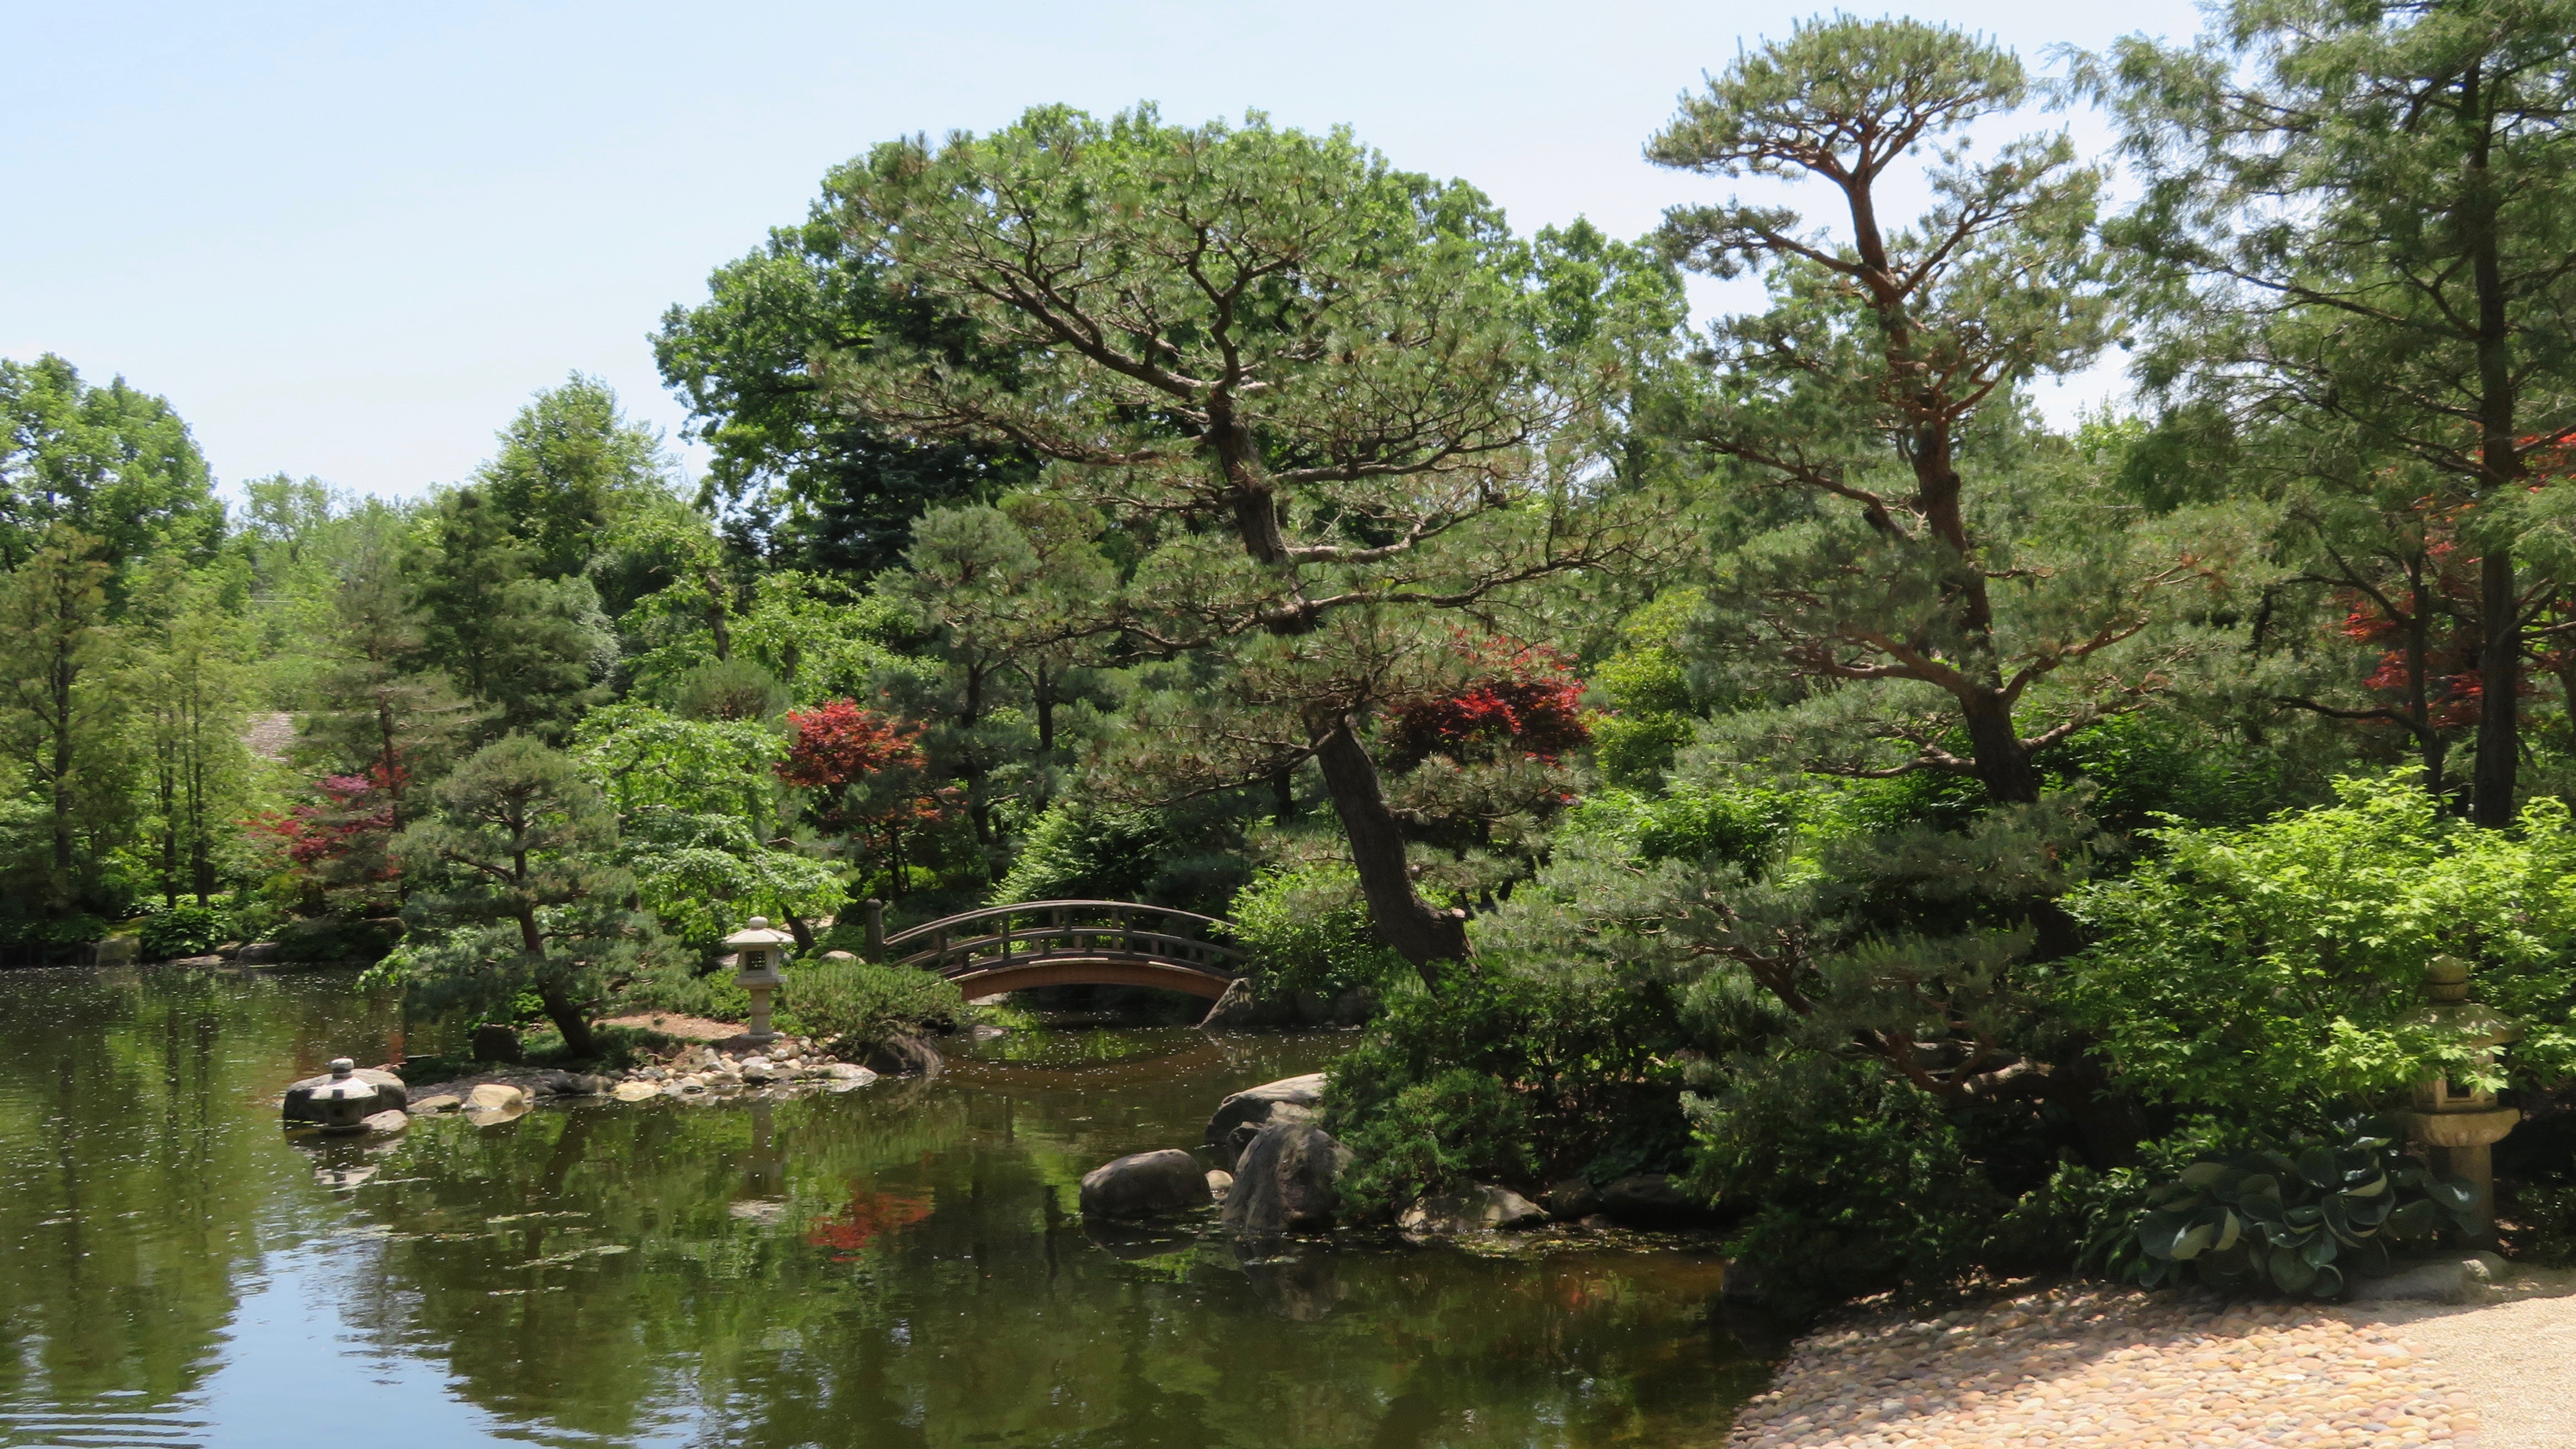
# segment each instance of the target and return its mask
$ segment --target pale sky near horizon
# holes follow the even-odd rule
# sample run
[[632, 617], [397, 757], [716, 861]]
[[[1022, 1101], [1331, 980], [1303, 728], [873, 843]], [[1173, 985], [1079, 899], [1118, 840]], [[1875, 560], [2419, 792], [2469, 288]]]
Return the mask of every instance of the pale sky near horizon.
[[[1145, 99], [1185, 123], [1259, 109], [1301, 128], [1347, 123], [1400, 167], [1473, 181], [1525, 232], [1583, 215], [1622, 237], [1644, 233], [1666, 206], [1725, 188], [1646, 165], [1638, 148], [1700, 76], [1809, 10], [1729, 1], [1439, 5], [1409, 0], [1218, 6], [1115, 0], [1090, 5], [476, 4], [408, 8], [312, 4], [42, 6], [6, 6], [14, 55], [0, 157], [0, 358], [59, 352], [97, 382], [115, 375], [171, 399], [227, 484], [284, 470], [370, 493], [409, 494], [466, 476], [526, 396], [576, 370], [606, 378], [633, 414], [677, 436], [685, 411], [658, 383], [647, 340], [665, 307], [702, 299], [707, 273], [803, 215], [826, 168], [896, 134], [991, 129], [1033, 104], [1061, 100], [1104, 114]], [[1985, 31], [2045, 72], [2049, 45], [2098, 47], [2127, 32], [2185, 38], [2199, 19], [2187, 0], [2093, 7], [2010, 0], [1923, 0], [1890, 11]], [[2042, 403], [2057, 415], [2119, 386], [2108, 367]], [[2100, 123], [2076, 116], [2078, 142], [2099, 149]]]

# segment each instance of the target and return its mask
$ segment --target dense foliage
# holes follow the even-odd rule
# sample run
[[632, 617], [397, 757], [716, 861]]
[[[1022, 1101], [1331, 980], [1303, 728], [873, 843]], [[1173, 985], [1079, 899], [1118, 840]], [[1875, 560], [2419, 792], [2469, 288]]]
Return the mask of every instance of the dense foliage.
[[[1582, 222], [1523, 236], [1472, 186], [1404, 171], [1348, 133], [1039, 107], [993, 132], [886, 141], [829, 173], [814, 207], [663, 317], [656, 355], [714, 460], [698, 494], [595, 379], [532, 398], [471, 478], [396, 503], [266, 478], [230, 507], [168, 404], [50, 357], [0, 365], [0, 937], [11, 960], [68, 959], [113, 930], [160, 956], [264, 937], [294, 961], [378, 954], [419, 1010], [552, 1020], [572, 1048], [610, 1010], [739, 1012], [720, 942], [756, 914], [796, 934], [786, 1012], [836, 1036], [957, 1023], [953, 990], [821, 954], [865, 944], [856, 902], [884, 901], [894, 928], [1013, 899], [1125, 897], [1227, 917], [1260, 994], [1381, 1014], [1336, 1071], [1327, 1119], [1359, 1154], [1349, 1197], [1375, 1211], [1457, 1182], [1670, 1177], [1786, 1304], [2061, 1266], [2124, 1232], [2139, 1258], [2312, 1292], [2358, 1243], [2368, 1180], [2443, 1200], [2388, 1144], [2326, 1143], [2334, 1176], [2171, 1160], [2221, 1119], [2227, 1160], [2396, 1104], [2428, 1073], [2517, 1095], [2533, 1242], [2556, 1241], [2576, 1160], [2548, 1119], [2576, 1064], [2576, 447], [2574, 4], [2245, 0], [2189, 47], [2126, 41], [2069, 77], [2118, 124], [2134, 189], [2033, 118], [2041, 82], [1990, 40], [1911, 20], [1817, 19], [1743, 50], [1645, 141], [1676, 201], [1652, 236], [1624, 242]], [[2418, 1010], [2436, 957], [2521, 1035], [2492, 1060]], [[2135, 404], [2052, 426], [2033, 398], [2121, 346], [2134, 356]], [[1749, 311], [1693, 326], [1688, 272], [1748, 282]]]

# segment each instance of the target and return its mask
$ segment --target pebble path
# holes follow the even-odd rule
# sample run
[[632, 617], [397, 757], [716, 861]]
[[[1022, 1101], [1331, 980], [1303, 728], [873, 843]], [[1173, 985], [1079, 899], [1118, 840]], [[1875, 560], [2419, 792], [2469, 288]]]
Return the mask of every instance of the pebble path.
[[1766, 1393], [1743, 1406], [1728, 1442], [1732, 1449], [1994, 1449], [1998, 1446], [2138, 1446], [2143, 1449], [2274, 1449], [2287, 1446], [2475, 1445], [2480, 1422], [2468, 1394], [2442, 1369], [2409, 1349], [2396, 1330], [2358, 1313], [2322, 1305], [2224, 1304], [2178, 1296], [2078, 1287], [2054, 1290], [1924, 1321], [1885, 1321], [1828, 1330], [1801, 1341]]

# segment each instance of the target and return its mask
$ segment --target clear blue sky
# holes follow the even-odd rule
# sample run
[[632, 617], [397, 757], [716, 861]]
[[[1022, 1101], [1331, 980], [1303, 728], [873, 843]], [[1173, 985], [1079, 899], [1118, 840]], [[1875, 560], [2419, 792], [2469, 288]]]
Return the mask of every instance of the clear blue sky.
[[[43, 5], [17, 0], [4, 9], [12, 57], [0, 154], [0, 357], [60, 352], [99, 381], [115, 373], [173, 400], [228, 483], [281, 470], [363, 490], [401, 494], [465, 476], [527, 394], [576, 370], [606, 377], [636, 414], [677, 434], [682, 410], [658, 385], [646, 339], [666, 306], [702, 297], [706, 272], [802, 215], [824, 170], [884, 137], [996, 126], [1032, 103], [1063, 100], [1103, 113], [1148, 98], [1182, 122], [1261, 109], [1300, 127], [1347, 122], [1402, 167], [1474, 181], [1525, 230], [1585, 214], [1622, 236], [1644, 232], [1665, 205], [1715, 186], [1644, 165], [1638, 147], [1703, 71], [1808, 11], [1771, 5], [1600, 0], [1588, 5], [1367, 3], [805, 4]], [[2122, 32], [2187, 36], [2198, 18], [2182, 0], [2102, 5], [1944, 0], [1905, 12], [1983, 30], [2038, 62], [2051, 43], [2096, 47]]]

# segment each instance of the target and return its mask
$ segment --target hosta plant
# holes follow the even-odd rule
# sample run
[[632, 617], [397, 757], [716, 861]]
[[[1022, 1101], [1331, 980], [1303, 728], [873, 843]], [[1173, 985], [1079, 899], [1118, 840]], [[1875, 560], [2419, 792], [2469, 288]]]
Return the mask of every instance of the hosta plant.
[[2392, 1251], [2433, 1242], [2442, 1230], [2471, 1231], [2474, 1190], [2464, 1178], [2438, 1178], [2393, 1140], [2362, 1122], [2326, 1138], [2302, 1140], [2225, 1159], [2207, 1158], [2193, 1162], [2172, 1180], [2149, 1189], [2106, 1256], [2112, 1275], [2150, 1288], [2180, 1282], [2188, 1270], [2204, 1286], [2233, 1291], [2272, 1287], [2284, 1293], [2328, 1299], [2343, 1292], [2351, 1275], [2380, 1276], [2390, 1271]]

